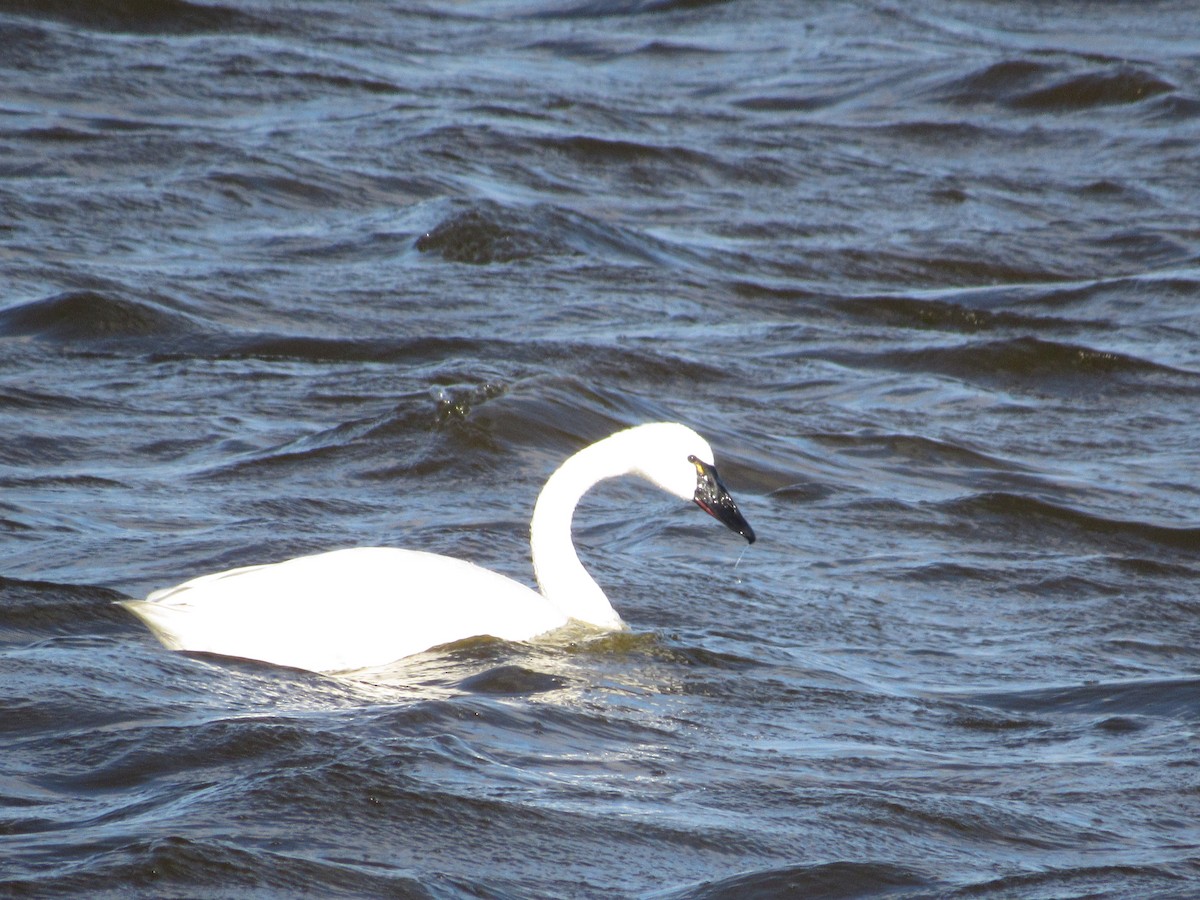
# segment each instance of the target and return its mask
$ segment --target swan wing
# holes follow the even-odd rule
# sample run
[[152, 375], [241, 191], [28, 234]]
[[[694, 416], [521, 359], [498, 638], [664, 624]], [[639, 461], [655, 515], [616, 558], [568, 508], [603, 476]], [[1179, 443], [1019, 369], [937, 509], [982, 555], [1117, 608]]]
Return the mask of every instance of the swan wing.
[[509, 578], [462, 560], [425, 552], [390, 548], [351, 548], [207, 575], [149, 595], [145, 601], [127, 601], [121, 604], [144, 621], [168, 648], [248, 658], [317, 671], [340, 671], [382, 665], [435, 646], [475, 636], [489, 635], [509, 640], [527, 640], [566, 624], [567, 618], [539, 593]]

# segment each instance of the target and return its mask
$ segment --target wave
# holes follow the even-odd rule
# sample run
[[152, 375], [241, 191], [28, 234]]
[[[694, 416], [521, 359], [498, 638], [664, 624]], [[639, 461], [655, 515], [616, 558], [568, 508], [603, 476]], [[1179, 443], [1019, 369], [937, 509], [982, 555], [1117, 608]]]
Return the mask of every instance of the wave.
[[[449, 467], [488, 465], [498, 452], [518, 447], [527, 448], [530, 434], [538, 435], [536, 451], [549, 466], [591, 441], [638, 422], [678, 418], [677, 411], [648, 398], [596, 386], [605, 380], [586, 381], [571, 377], [538, 377], [509, 380], [487, 378], [477, 366], [478, 381], [455, 365], [451, 384], [432, 372], [433, 388], [391, 399], [395, 405], [378, 415], [345, 421], [269, 448], [258, 449], [193, 475], [202, 480], [255, 475], [265, 468], [301, 466], [332, 457], [352, 462], [356, 478], [390, 480], [400, 476], [427, 475]], [[630, 361], [637, 356], [613, 350], [620, 357], [612, 366], [625, 371], [652, 363]], [[689, 366], [682, 362], [671, 372], [672, 362], [663, 360], [664, 377], [688, 377]], [[556, 346], [536, 356], [544, 361], [550, 355], [570, 356], [572, 348]], [[302, 506], [288, 512], [301, 518], [321, 511]]]
[[[1095, 280], [1049, 285], [1013, 286], [1006, 291], [1011, 302], [1054, 309], [1066, 308], [1088, 304], [1097, 305], [1106, 310], [1113, 304], [1127, 303], [1130, 294], [1143, 295], [1152, 292], [1156, 307], [1164, 313], [1170, 314], [1177, 311], [1190, 314], [1200, 293], [1200, 270], [1193, 268], [1169, 268], [1145, 273]], [[1122, 237], [1136, 244], [1144, 241], [1145, 235], [1132, 234]], [[993, 294], [993, 300], [1001, 301], [1003, 295]]]
[[1009, 100], [1009, 105], [1018, 109], [1041, 111], [1060, 111], [1089, 110], [1096, 107], [1137, 103], [1154, 96], [1176, 90], [1176, 86], [1147, 72], [1132, 68], [1123, 68], [1113, 72], [1089, 72], [1073, 76], [1045, 87], [1019, 94]]
[[846, 275], [857, 281], [924, 287], [932, 284], [963, 288], [979, 285], [1013, 285], [1033, 283], [1051, 283], [1065, 280], [1070, 273], [1062, 267], [1062, 258], [1046, 251], [1046, 247], [1031, 247], [1028, 253], [989, 258], [978, 251], [953, 253], [940, 248], [917, 254], [884, 250], [872, 247], [837, 250], [834, 257]]
[[[281, 172], [260, 172], [244, 170], [215, 170], [206, 174], [205, 179], [219, 191], [231, 197], [236, 197], [249, 206], [260, 200], [285, 208], [315, 209], [329, 207], [344, 195], [342, 190], [322, 183], [311, 175], [304, 178]], [[338, 249], [330, 247], [326, 240], [319, 245], [325, 255], [333, 255]], [[288, 243], [287, 239], [276, 238], [275, 243]]]
[[1042, 316], [1034, 316], [1001, 309], [991, 310], [950, 299], [926, 298], [901, 295], [878, 295], [834, 298], [829, 305], [858, 319], [890, 325], [920, 329], [938, 330], [969, 334], [1004, 329], [1043, 329], [1055, 326], [1077, 325], [1068, 320]]
[[532, 215], [519, 213], [492, 203], [481, 203], [456, 213], [417, 239], [415, 246], [420, 252], [437, 254], [447, 261], [483, 265], [529, 259], [534, 257], [572, 254], [573, 249], [550, 230], [534, 222]]
[[939, 887], [938, 883], [911, 869], [880, 862], [838, 862], [794, 865], [749, 872], [683, 889], [677, 889], [648, 895], [659, 900], [721, 900], [739, 898], [812, 897], [830, 898], [887, 896], [891, 898], [926, 897]]
[[599, 165], [606, 174], [617, 173], [635, 183], [660, 186], [664, 183], [694, 184], [698, 178], [709, 176], [722, 182], [764, 185], [790, 183], [791, 179], [785, 166], [776, 160], [753, 156], [728, 161], [709, 149], [701, 150], [679, 144], [666, 144], [643, 142], [581, 134], [556, 137], [540, 137], [532, 141], [533, 146], [543, 152], [564, 155], [582, 171], [595, 171]]
[[73, 410], [79, 408], [80, 402], [77, 398], [60, 394], [53, 394], [14, 385], [0, 385], [0, 410], [8, 410], [45, 412], [51, 410]]
[[957, 518], [975, 521], [990, 518], [1016, 523], [1023, 533], [1028, 535], [1038, 526], [1062, 535], [1064, 527], [1118, 549], [1128, 550], [1143, 549], [1146, 545], [1200, 552], [1200, 527], [1174, 526], [1107, 517], [1086, 512], [1031, 496], [1001, 492], [989, 492], [945, 502], [939, 506]]
[[584, 0], [586, 1], [564, 9], [554, 9], [534, 14], [538, 18], [561, 18], [565, 19], [588, 18], [599, 18], [676, 12], [729, 3], [731, 0]]
[[1178, 89], [1175, 85], [1146, 70], [1125, 65], [1067, 75], [1052, 81], [1060, 73], [1056, 66], [1021, 58], [1001, 61], [942, 85], [939, 92], [954, 103], [995, 103], [1012, 109], [1039, 112], [1085, 111], [1105, 106], [1133, 104]]
[[[4, 880], [0, 886], [18, 896], [28, 893], [41, 897], [113, 896], [143, 893], [147, 896], [227, 894], [298, 896], [307, 895], [425, 897], [435, 896], [425, 882], [413, 877], [351, 861], [306, 859], [287, 853], [223, 840], [169, 836], [133, 840], [110, 837], [92, 847], [86, 858], [66, 872], [56, 871], [44, 877]], [[467, 878], [447, 878], [439, 880], [439, 895], [468, 897], [499, 896], [482, 885], [472, 885]], [[112, 894], [115, 884], [121, 888]]]
[[540, 39], [526, 45], [524, 49], [546, 53], [569, 60], [602, 61], [633, 57], [647, 57], [653, 60], [671, 60], [695, 56], [701, 58], [723, 55], [729, 52], [721, 48], [679, 39], [654, 39], [639, 43], [631, 43], [618, 37], [588, 38], [575, 37]]
[[132, 338], [177, 336], [194, 330], [194, 324], [183, 315], [164, 310], [148, 302], [132, 300], [104, 293], [83, 290], [63, 293], [0, 310], [0, 336], [26, 336], [65, 342], [102, 342]]
[[0, 576], [0, 595], [4, 596], [0, 609], [0, 644], [25, 644], [57, 636], [84, 634], [93, 635], [122, 628], [131, 621], [113, 602], [126, 598], [123, 594], [105, 587], [24, 580]]
[[308, 363], [398, 363], [419, 364], [470, 355], [479, 356], [504, 355], [508, 341], [486, 341], [452, 337], [417, 337], [406, 339], [369, 338], [359, 337], [333, 338], [298, 335], [257, 334], [240, 336], [210, 336], [200, 341], [187, 343], [160, 355], [160, 358], [199, 357], [228, 360], [284, 360]]
[[1194, 866], [1111, 864], [1107, 865], [1084, 865], [1008, 875], [986, 881], [976, 882], [963, 890], [949, 895], [986, 899], [993, 897], [1003, 899], [1016, 897], [1086, 897], [1104, 896], [1181, 897], [1191, 892], [1186, 886], [1195, 880]]
[[940, 481], [953, 473], [963, 472], [968, 478], [978, 479], [983, 477], [1000, 478], [1034, 484], [1037, 474], [1025, 465], [950, 441], [936, 439], [917, 434], [900, 432], [896, 433], [869, 433], [865, 434], [819, 433], [811, 435], [811, 439], [822, 446], [837, 448], [840, 454], [851, 457], [879, 459], [884, 462], [895, 464], [900, 472], [911, 471], [915, 463], [921, 474], [930, 473]]
[[970, 381], [997, 382], [1007, 386], [1055, 393], [1134, 385], [1137, 389], [1180, 390], [1192, 393], [1200, 382], [1200, 373], [1154, 362], [1116, 351], [1096, 349], [1088, 346], [1030, 336], [917, 349], [892, 350], [878, 353], [832, 350], [822, 356], [836, 363], [906, 372], [931, 372]]
[[559, 690], [566, 686], [567, 682], [563, 677], [549, 673], [537, 671], [517, 664], [507, 664], [494, 667], [463, 679], [458, 684], [459, 689], [476, 694], [506, 696], [523, 696]]
[[[306, 364], [347, 363], [397, 365], [426, 368], [425, 379], [438, 394], [437, 402], [446, 401], [443, 411], [449, 413], [461, 398], [456, 390], [495, 392], [509, 382], [521, 381], [530, 385], [529, 372], [576, 370], [576, 377], [567, 379], [582, 396], [600, 397], [587, 382], [600, 384], [631, 377], [662, 384], [718, 383], [730, 377], [723, 369], [709, 363], [702, 352], [685, 356], [651, 342], [632, 341], [591, 343], [569, 340], [539, 340], [445, 335], [398, 338], [360, 337], [324, 337], [311, 335], [196, 333], [171, 341], [166, 349], [159, 340], [147, 342], [150, 362], [191, 359], [288, 361]], [[22, 392], [11, 397], [14, 406], [33, 401]], [[635, 403], [631, 411], [638, 416], [648, 415], [648, 409]], [[625, 404], [614, 394], [603, 401], [619, 407]], [[540, 386], [550, 386], [556, 379], [547, 377], [537, 380]], [[0, 391], [0, 409], [9, 397]]]
[[183, 0], [92, 0], [86, 3], [79, 3], [72, 0], [0, 0], [0, 13], [53, 19], [105, 31], [159, 34], [187, 34], [211, 32], [225, 32], [263, 26], [256, 18], [240, 10], [218, 4], [194, 3]]
[[964, 701], [1024, 714], [1046, 716], [1052, 713], [1108, 716], [1117, 715], [1153, 716], [1195, 722], [1200, 720], [1200, 678], [1187, 677], [1172, 679], [1144, 680], [1040, 688], [1012, 691], [985, 692], [962, 697]]
[[[379, 416], [349, 421], [270, 447], [255, 450], [194, 473], [194, 479], [222, 481], [242, 477], [261, 478], [263, 470], [307, 466], [323, 459], [357, 455], [360, 449], [366, 459], [375, 460], [375, 448], [382, 444], [390, 447], [385, 459], [407, 450], [403, 465], [391, 463], [381, 470], [375, 465], [360, 477], [389, 478], [401, 473], [428, 475], [441, 466], [449, 464], [417, 449], [421, 436], [429, 431], [434, 420], [431, 410], [423, 416], [409, 403]], [[332, 508], [310, 498], [294, 499], [274, 498], [250, 503], [247, 508], [268, 519], [284, 514], [292, 519], [325, 518]], [[340, 513], [350, 509], [359, 510], [363, 507], [348, 501], [335, 510]]]
[[959, 77], [940, 88], [947, 98], [961, 103], [980, 102], [999, 102], [1028, 90], [1031, 85], [1053, 72], [1053, 67], [1047, 64], [1022, 58], [1001, 61]]
[[[777, 287], [747, 282], [733, 284], [733, 290], [748, 297], [780, 300], [780, 312], [789, 312], [795, 303], [807, 301], [867, 320], [896, 325], [971, 333], [1009, 328], [1040, 330], [1051, 328], [1111, 331], [1114, 322], [1096, 315], [1097, 309], [1108, 314], [1114, 303], [1126, 303], [1131, 292], [1153, 292], [1158, 307], [1168, 313], [1190, 314], [1200, 293], [1200, 271], [1184, 267], [1097, 279], [1001, 282], [977, 286], [916, 289], [893, 293], [857, 293], [830, 297], [827, 293], [799, 288]], [[1086, 318], [1052, 315], [1047, 311], [1070, 310], [1077, 306], [1092, 313]], [[1149, 234], [1128, 234], [1113, 239], [1144, 247]], [[1086, 189], [1105, 190], [1098, 182]]]
[[[483, 198], [452, 203], [435, 224], [415, 239], [414, 246], [419, 252], [438, 256], [447, 261], [477, 265], [502, 264], [537, 259], [578, 256], [639, 265], [704, 266], [710, 264], [710, 253], [664, 240], [631, 227], [606, 222], [564, 207], [548, 204], [524, 206], [503, 204]], [[606, 151], [579, 148], [575, 137], [560, 144], [583, 154], [598, 152], [637, 153], [635, 149], [608, 146]], [[543, 148], [528, 155], [541, 156]]]

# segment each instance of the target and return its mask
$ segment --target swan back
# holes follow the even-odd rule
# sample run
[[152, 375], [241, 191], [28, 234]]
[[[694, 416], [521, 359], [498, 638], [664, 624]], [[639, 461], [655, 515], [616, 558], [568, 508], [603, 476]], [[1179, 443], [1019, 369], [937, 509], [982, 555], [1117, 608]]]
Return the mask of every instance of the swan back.
[[171, 589], [155, 592], [144, 601], [123, 601], [122, 605], [143, 620], [168, 648], [261, 660], [314, 671], [330, 672], [377, 666], [440, 645], [482, 634], [509, 640], [525, 640], [565, 625], [567, 620], [547, 599], [522, 584], [466, 561], [425, 552], [383, 547], [363, 547], [331, 551], [268, 565], [246, 567], [197, 578]]

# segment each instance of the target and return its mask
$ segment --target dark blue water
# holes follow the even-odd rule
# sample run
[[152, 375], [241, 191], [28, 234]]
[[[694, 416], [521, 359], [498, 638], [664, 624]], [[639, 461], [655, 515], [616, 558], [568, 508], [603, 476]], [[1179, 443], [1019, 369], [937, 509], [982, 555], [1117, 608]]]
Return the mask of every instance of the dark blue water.
[[[1185, 897], [1200, 894], [1200, 27], [1193, 3], [753, 3], [626, 2], [426, 3], [0, 2], [0, 893], [6, 896], [819, 897]], [[453, 553], [530, 582], [526, 526], [539, 486], [565, 455], [619, 427], [663, 418], [703, 432], [760, 540], [751, 548], [695, 511], [634, 483], [600, 487], [576, 515], [580, 552], [632, 629], [613, 637], [579, 633], [536, 645], [470, 640], [353, 680], [167, 651], [114, 603], [210, 571], [343, 546], [389, 544]]]

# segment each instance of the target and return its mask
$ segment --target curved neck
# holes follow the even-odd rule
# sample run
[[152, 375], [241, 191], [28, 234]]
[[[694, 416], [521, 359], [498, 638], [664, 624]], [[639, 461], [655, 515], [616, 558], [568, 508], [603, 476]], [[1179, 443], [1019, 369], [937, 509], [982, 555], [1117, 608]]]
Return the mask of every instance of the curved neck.
[[602, 441], [573, 455], [547, 481], [536, 502], [531, 522], [531, 554], [536, 577], [542, 594], [570, 618], [605, 628], [621, 628], [623, 623], [602, 590], [579, 561], [572, 538], [571, 527], [573, 513], [583, 494], [600, 480], [625, 474], [631, 470], [629, 462], [612, 453], [613, 447], [609, 441]]

